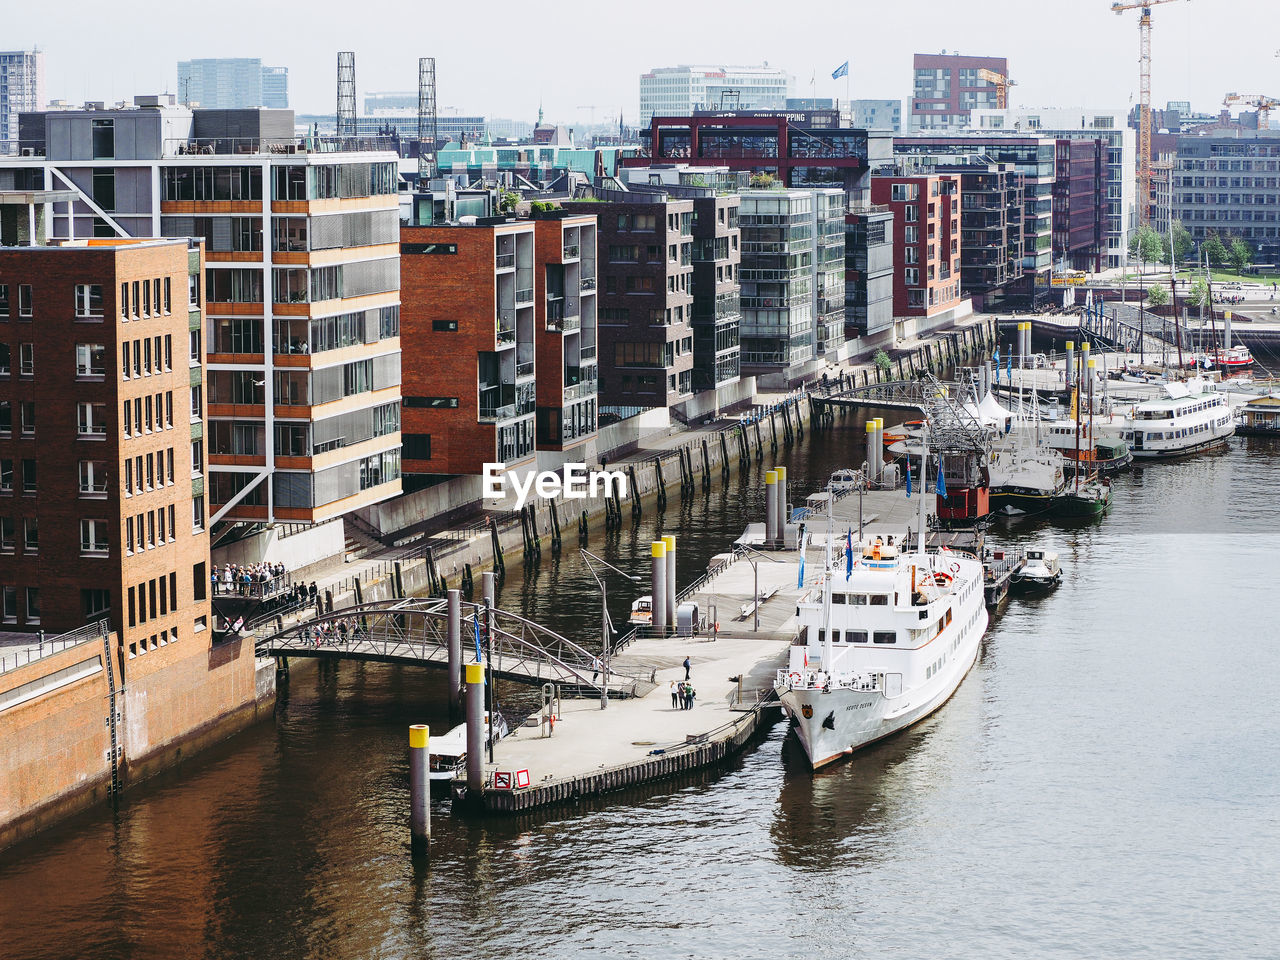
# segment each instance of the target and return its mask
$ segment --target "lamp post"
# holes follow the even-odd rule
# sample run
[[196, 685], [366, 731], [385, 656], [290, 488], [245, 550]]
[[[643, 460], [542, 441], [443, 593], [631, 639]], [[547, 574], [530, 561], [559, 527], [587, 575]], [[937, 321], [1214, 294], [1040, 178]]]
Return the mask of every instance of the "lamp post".
[[605, 583], [593, 567], [592, 560], [600, 564], [636, 584], [640, 583], [640, 578], [626, 573], [615, 566], [584, 549], [580, 551], [586, 565], [601, 593], [601, 618], [602, 644], [600, 661], [604, 677], [601, 700], [601, 709], [607, 709], [608, 697], [609, 662], [611, 654], [611, 637], [612, 627], [607, 608], [607, 588]]
[[[744, 558], [753, 567], [753, 609], [754, 615], [753, 632], [758, 632], [759, 626], [759, 612], [760, 596], [758, 586], [758, 560], [744, 554]], [[744, 550], [775, 563], [781, 563], [782, 561], [759, 551], [749, 545], [741, 544]]]

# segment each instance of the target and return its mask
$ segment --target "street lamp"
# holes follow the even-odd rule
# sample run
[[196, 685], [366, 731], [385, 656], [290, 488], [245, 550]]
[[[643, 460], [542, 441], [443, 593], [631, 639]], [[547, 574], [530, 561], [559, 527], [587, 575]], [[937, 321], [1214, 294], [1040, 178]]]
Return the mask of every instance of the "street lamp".
[[606, 709], [608, 700], [608, 684], [612, 626], [607, 607], [607, 588], [605, 583], [593, 567], [592, 560], [636, 584], [641, 582], [639, 577], [630, 575], [586, 550], [581, 548], [580, 552], [588, 569], [601, 592], [601, 624], [602, 636], [601, 665], [604, 675], [601, 700], [601, 710]]
[[[754, 615], [753, 632], [758, 632], [759, 626], [759, 615], [760, 595], [758, 587], [758, 561], [749, 556], [743, 556], [753, 568], [753, 609]], [[744, 550], [776, 563], [783, 562], [746, 544], [741, 544]]]

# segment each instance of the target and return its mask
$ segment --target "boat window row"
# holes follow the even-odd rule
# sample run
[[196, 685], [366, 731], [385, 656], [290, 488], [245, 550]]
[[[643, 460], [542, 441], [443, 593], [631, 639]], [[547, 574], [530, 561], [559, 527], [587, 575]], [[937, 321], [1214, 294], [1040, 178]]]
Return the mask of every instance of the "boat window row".
[[1193, 413], [1217, 407], [1225, 407], [1225, 401], [1220, 397], [1214, 397], [1207, 400], [1192, 404], [1179, 406], [1169, 410], [1137, 410], [1134, 420], [1165, 420], [1189, 415]]
[[831, 603], [837, 605], [864, 605], [885, 606], [889, 605], [889, 596], [885, 594], [849, 594], [832, 592]]
[[[869, 633], [865, 630], [847, 630], [833, 629], [831, 633], [831, 639], [833, 643], [867, 643], [869, 638], [873, 644], [897, 644], [897, 631], [873, 631]], [[818, 643], [823, 644], [826, 640], [826, 631], [823, 627], [818, 629]]]

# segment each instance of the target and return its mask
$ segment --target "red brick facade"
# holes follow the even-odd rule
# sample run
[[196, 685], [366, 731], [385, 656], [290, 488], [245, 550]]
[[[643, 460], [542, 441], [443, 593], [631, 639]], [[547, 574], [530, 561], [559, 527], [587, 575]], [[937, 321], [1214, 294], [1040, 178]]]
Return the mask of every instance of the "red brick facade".
[[894, 215], [894, 317], [931, 317], [957, 306], [961, 300], [960, 247], [960, 185], [958, 176], [893, 176], [872, 178], [872, 204], [890, 206]]

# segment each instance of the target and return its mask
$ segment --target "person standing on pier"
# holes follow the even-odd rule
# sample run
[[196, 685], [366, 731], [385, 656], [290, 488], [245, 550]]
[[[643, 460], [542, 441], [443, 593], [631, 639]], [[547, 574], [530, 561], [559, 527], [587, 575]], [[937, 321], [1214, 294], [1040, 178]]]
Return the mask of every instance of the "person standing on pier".
[[676, 681], [670, 681], [670, 692], [672, 709], [678, 708], [678, 702], [680, 693], [677, 687]]
[[684, 709], [687, 710], [692, 710], [695, 697], [695, 691], [692, 684], [686, 684], [684, 698], [685, 698]]
[[683, 666], [685, 671], [685, 680], [687, 681], [690, 679], [691, 663], [690, 659], [687, 655], [683, 662]]

